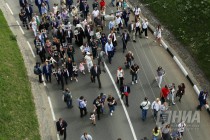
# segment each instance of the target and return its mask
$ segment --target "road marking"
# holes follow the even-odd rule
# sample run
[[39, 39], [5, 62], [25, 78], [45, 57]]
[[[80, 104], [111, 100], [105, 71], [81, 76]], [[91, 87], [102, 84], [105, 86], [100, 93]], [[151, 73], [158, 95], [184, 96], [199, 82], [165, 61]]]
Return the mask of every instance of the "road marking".
[[23, 30], [18, 21], [15, 22], [18, 24], [18, 25], [23, 35], [24, 34], [25, 34]]
[[36, 57], [31, 46], [29, 42], [27, 40], [27, 43], [29, 47], [34, 58]]
[[8, 8], [12, 15], [13, 15], [13, 13], [11, 9], [8, 4], [7, 2], [6, 4], [7, 8]]
[[48, 100], [50, 107], [53, 119], [53, 121], [56, 121], [55, 116], [52, 105], [50, 97], [48, 95]]
[[46, 86], [46, 82], [45, 82], [43, 74], [42, 73], [42, 78], [44, 86]]
[[106, 70], [107, 71], [112, 82], [114, 86], [118, 96], [122, 105], [124, 111], [127, 119], [132, 133], [134, 140], [137, 140], [137, 138], [132, 124], [129, 116], [123, 101], [121, 98], [119, 90], [115, 82], [115, 81], [112, 76], [106, 64], [104, 63]]
[[57, 136], [57, 140], [60, 140], [60, 137], [58, 133]]

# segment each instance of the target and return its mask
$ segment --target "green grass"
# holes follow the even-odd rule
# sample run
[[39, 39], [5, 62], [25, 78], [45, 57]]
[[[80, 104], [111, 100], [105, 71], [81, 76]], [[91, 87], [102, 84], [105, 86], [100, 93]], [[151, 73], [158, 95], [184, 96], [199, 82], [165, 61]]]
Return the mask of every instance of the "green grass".
[[[210, 81], [210, 0], [157, 0], [159, 1], [153, 0], [144, 0], [140, 2], [146, 3], [150, 3], [149, 8], [162, 23], [177, 37], [177, 39], [181, 41], [184, 45], [190, 52], [197, 62], [200, 67], [208, 78]], [[155, 1], [157, 2], [153, 3], [151, 3]]]
[[26, 69], [24, 65], [24, 62], [17, 44], [16, 38], [12, 33], [8, 27], [7, 23], [1, 11], [0, 12], [0, 59], [0, 117], [0, 140], [21, 140], [25, 139], [32, 140], [38, 140], [40, 139], [38, 122], [37, 117], [35, 113], [35, 107], [32, 96], [30, 84], [28, 78]]

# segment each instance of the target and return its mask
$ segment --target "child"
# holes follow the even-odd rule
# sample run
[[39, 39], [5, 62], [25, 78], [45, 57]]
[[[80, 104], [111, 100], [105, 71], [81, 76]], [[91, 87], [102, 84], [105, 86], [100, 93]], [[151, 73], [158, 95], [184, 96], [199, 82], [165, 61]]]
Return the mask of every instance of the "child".
[[77, 82], [78, 82], [78, 78], [77, 80], [78, 75], [78, 71], [76, 63], [74, 61], [73, 66], [73, 76], [76, 81]]
[[79, 65], [79, 69], [81, 73], [85, 74], [85, 69], [84, 64], [85, 64], [82, 60]]
[[96, 118], [95, 120], [96, 116], [93, 112], [90, 114], [90, 119], [93, 125], [95, 126], [96, 124]]

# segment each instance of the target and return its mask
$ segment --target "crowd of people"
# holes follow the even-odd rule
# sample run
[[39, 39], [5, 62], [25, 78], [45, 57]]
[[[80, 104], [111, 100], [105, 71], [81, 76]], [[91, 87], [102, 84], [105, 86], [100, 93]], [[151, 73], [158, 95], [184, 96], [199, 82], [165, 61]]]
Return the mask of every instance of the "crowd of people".
[[[130, 86], [124, 83], [125, 74], [124, 71], [125, 70], [130, 70], [131, 80], [132, 85], [138, 83], [138, 74], [141, 68], [134, 61], [134, 55], [131, 51], [127, 51], [127, 44], [131, 39], [135, 44], [137, 35], [141, 38], [148, 38], [147, 27], [148, 29], [148, 20], [140, 18], [141, 10], [138, 6], [133, 9], [128, 8], [126, 0], [112, 0], [111, 2], [112, 6], [116, 6], [117, 12], [106, 14], [107, 1], [103, 0], [94, 0], [91, 8], [86, 0], [80, 0], [76, 1], [70, 0], [62, 0], [58, 3], [54, 3], [52, 8], [50, 5], [50, 0], [35, 0], [34, 6], [26, 0], [19, 0], [21, 8], [19, 15], [23, 25], [27, 30], [31, 30], [34, 35], [34, 45], [36, 49], [36, 53], [40, 58], [40, 62], [37, 62], [34, 68], [34, 72], [39, 78], [40, 84], [44, 81], [43, 76], [49, 84], [54, 78], [63, 91], [63, 99], [68, 108], [72, 108], [73, 104], [71, 91], [67, 88], [66, 88], [70, 81], [78, 82], [78, 77], [80, 74], [85, 75], [90, 72], [90, 78], [92, 83], [95, 83], [97, 79], [98, 86], [101, 90], [102, 86], [100, 78], [101, 72], [106, 72], [105, 63], [107, 59], [111, 65], [115, 52], [120, 50], [119, 48], [117, 36], [121, 36], [122, 46], [122, 52], [125, 53], [125, 69], [120, 66], [116, 70], [117, 75], [116, 83], [118, 84], [122, 100], [125, 96], [125, 105], [129, 107], [128, 97], [131, 92]], [[142, 114], [142, 120], [146, 122], [147, 112], [150, 108], [153, 110], [154, 119], [156, 120], [159, 113], [161, 118], [168, 109], [170, 105], [175, 105], [177, 97], [179, 102], [181, 102], [182, 97], [185, 93], [185, 84], [181, 83], [177, 89], [174, 83], [168, 84], [163, 87], [161, 85], [163, 78], [166, 73], [162, 67], [158, 67], [156, 80], [160, 89], [160, 97], [151, 103], [146, 96], [140, 106]], [[89, 118], [94, 126], [96, 125], [96, 117], [99, 121], [107, 103], [111, 117], [114, 113], [117, 102], [113, 96], [100, 93], [93, 101], [93, 110], [90, 114]], [[163, 128], [156, 127], [152, 130], [153, 140], [157, 140], [160, 136], [165, 140], [169, 140], [171, 133], [170, 124], [164, 124], [164, 118], [163, 121]], [[88, 114], [87, 107], [87, 102], [84, 96], [82, 96], [77, 100], [81, 118]], [[60, 118], [56, 124], [58, 132], [66, 138], [66, 132], [67, 122]], [[159, 24], [154, 34], [156, 40], [160, 46], [161, 44], [161, 33], [162, 29]], [[205, 104], [207, 95], [205, 91], [199, 98], [200, 104], [198, 108], [199, 110]], [[180, 122], [178, 129], [179, 134], [183, 136], [184, 129], [186, 125], [184, 122]], [[92, 136], [85, 132], [81, 137], [81, 140], [92, 140]], [[82, 58], [75, 54], [77, 49], [75, 47], [79, 48]], [[130, 20], [130, 15], [132, 11], [134, 14], [134, 20]], [[36, 5], [39, 13], [33, 13]], [[105, 30], [109, 30], [109, 34], [105, 34]]]

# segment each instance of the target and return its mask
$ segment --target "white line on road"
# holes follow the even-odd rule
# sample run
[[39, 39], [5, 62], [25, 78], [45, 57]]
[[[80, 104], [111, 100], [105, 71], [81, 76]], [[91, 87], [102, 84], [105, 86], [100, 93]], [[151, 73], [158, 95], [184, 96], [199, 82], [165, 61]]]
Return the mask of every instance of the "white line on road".
[[22, 33], [23, 35], [24, 33], [24, 32], [18, 21], [15, 22], [18, 24], [18, 25]]
[[31, 46], [29, 42], [27, 40], [27, 43], [30, 49], [33, 56], [34, 57], [36, 57]]
[[60, 137], [58, 133], [57, 136], [57, 140], [60, 140]]
[[45, 82], [43, 74], [42, 73], [42, 78], [44, 86], [46, 86], [46, 82]]
[[48, 100], [50, 107], [53, 119], [53, 121], [56, 121], [55, 116], [52, 105], [50, 97], [48, 95]]
[[111, 80], [114, 86], [116, 91], [121, 103], [125, 113], [127, 119], [132, 133], [134, 140], [137, 140], [137, 138], [132, 124], [129, 116], [123, 101], [121, 98], [121, 97], [118, 87], [117, 87], [115, 82], [106, 64], [105, 63], [105, 67], [107, 72], [108, 73]]
[[12, 15], [13, 15], [13, 13], [11, 9], [7, 3], [6, 4], [7, 8], [8, 8]]

